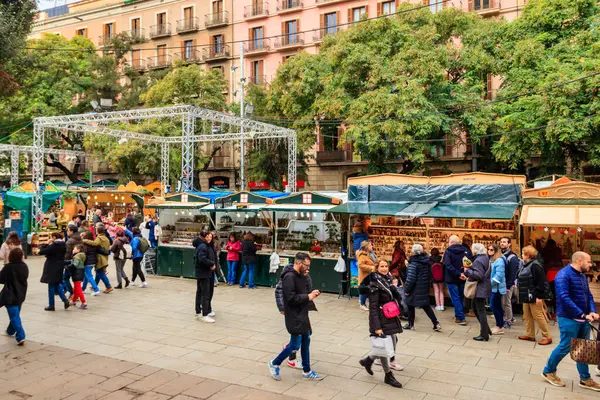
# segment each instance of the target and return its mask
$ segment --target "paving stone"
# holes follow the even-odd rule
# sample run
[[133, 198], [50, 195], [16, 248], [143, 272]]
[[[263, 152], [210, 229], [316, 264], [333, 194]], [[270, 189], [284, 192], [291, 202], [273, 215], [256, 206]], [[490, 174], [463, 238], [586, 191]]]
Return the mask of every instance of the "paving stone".
[[125, 390], [119, 390], [111, 393], [101, 398], [101, 400], [130, 400], [138, 396], [138, 394], [137, 393]]
[[[490, 392], [485, 390], [477, 389], [466, 387], [461, 387], [455, 398], [462, 400], [497, 400], [500, 394], [496, 392]], [[519, 396], [505, 393], [501, 393], [502, 400], [519, 400]]]
[[171, 381], [179, 377], [179, 373], [167, 370], [160, 370], [156, 372], [149, 375], [144, 378], [132, 383], [126, 386], [130, 389], [141, 392], [152, 391], [153, 389]]
[[209, 400], [228, 400], [247, 399], [247, 396], [257, 392], [256, 390], [248, 387], [236, 385], [230, 385], [211, 396]]
[[217, 380], [225, 382], [237, 384], [245, 378], [251, 375], [251, 373], [240, 371], [233, 373], [231, 369], [216, 366], [206, 365], [190, 372], [190, 374], [203, 377], [205, 378]]
[[426, 395], [426, 393], [419, 392], [408, 389], [404, 387], [400, 389], [391, 387], [392, 386], [379, 384], [374, 387], [368, 394], [368, 398], [374, 398], [387, 400], [391, 399], [398, 398], [413, 400], [422, 400]]
[[463, 365], [458, 373], [468, 376], [475, 376], [479, 377], [497, 379], [497, 380], [512, 381], [514, 377], [515, 373], [511, 371], [507, 371], [498, 369], [479, 366], [475, 366]]
[[431, 380], [412, 378], [404, 387], [407, 389], [420, 392], [435, 394], [436, 395], [455, 396], [456, 394], [461, 388], [458, 384], [452, 384], [437, 382]]
[[459, 373], [455, 373], [447, 372], [433, 369], [429, 369], [421, 378], [426, 379], [433, 381], [451, 384], [460, 384], [461, 386], [465, 386], [479, 389], [483, 388], [486, 382], [486, 378], [479, 377], [475, 376], [466, 376]]
[[202, 382], [205, 379], [200, 377], [186, 374], [183, 374], [172, 380], [154, 388], [153, 391], [163, 394], [167, 395], [174, 396], [181, 393], [194, 386]]
[[137, 380], [125, 376], [121, 375], [122, 376], [117, 376], [106, 380], [102, 384], [101, 388], [110, 392], [117, 391], [131, 384]]
[[181, 394], [197, 398], [204, 399], [208, 398], [228, 386], [227, 383], [222, 382], [213, 380], [206, 380], [188, 389]]
[[350, 380], [350, 379], [341, 378], [334, 376], [327, 376], [324, 380], [320, 381], [316, 386], [324, 386], [333, 389], [343, 391], [359, 395], [365, 395], [372, 390], [375, 386], [375, 384], [361, 381], [354, 379]]

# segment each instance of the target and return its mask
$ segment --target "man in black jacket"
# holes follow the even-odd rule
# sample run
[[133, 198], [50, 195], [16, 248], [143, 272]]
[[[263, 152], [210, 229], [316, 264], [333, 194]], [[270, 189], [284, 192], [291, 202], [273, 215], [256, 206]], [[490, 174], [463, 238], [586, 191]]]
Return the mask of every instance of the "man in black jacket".
[[196, 315], [203, 322], [212, 323], [216, 322], [212, 317], [216, 316], [212, 309], [211, 303], [214, 291], [214, 272], [216, 268], [216, 255], [212, 243], [213, 238], [212, 233], [202, 232], [199, 237], [194, 240], [193, 244], [196, 248], [195, 261], [195, 273], [197, 281], [197, 287], [195, 307]]
[[281, 276], [284, 306], [284, 313], [286, 328], [290, 334], [290, 342], [274, 360], [268, 362], [270, 372], [275, 380], [281, 380], [280, 374], [280, 365], [295, 351], [301, 348], [303, 371], [302, 378], [306, 380], [323, 380], [322, 376], [311, 370], [309, 353], [311, 328], [309, 317], [309, 310], [316, 310], [313, 300], [321, 294], [318, 290], [312, 290], [311, 283], [308, 274], [310, 267], [310, 257], [305, 253], [297, 253], [293, 269], [286, 268]]

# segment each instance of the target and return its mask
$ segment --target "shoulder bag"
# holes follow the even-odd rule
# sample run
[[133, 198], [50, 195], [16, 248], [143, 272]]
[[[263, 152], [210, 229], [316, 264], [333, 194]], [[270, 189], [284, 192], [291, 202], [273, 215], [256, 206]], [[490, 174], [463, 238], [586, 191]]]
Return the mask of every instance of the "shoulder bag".
[[590, 339], [571, 338], [571, 342], [570, 357], [576, 362], [592, 365], [600, 365], [600, 337], [599, 330], [591, 324], [589, 324], [592, 331], [595, 331], [596, 340]]
[[[468, 299], [475, 299], [477, 291], [477, 289], [478, 281], [471, 281], [467, 280], [465, 284], [464, 291], [464, 297]], [[489, 277], [491, 270], [491, 260], [490, 260], [487, 271], [486, 272], [483, 279], [489, 279]]]

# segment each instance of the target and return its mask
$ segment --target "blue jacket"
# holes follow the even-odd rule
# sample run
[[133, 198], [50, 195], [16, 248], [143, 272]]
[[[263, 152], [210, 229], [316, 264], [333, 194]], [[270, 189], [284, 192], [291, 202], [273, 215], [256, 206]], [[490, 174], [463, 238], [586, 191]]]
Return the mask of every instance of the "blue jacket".
[[507, 293], [506, 280], [505, 274], [506, 266], [506, 259], [502, 256], [492, 263], [491, 278], [492, 289], [492, 293], [499, 293], [503, 295]]
[[355, 252], [361, 249], [361, 246], [362, 242], [368, 240], [368, 235], [365, 233], [354, 233], [353, 231], [352, 236], [353, 244], [353, 248]]
[[505, 274], [506, 278], [506, 284], [507, 290], [511, 289], [515, 282], [517, 275], [519, 269], [521, 265], [521, 262], [518, 256], [511, 251], [507, 251], [504, 256], [507, 261]]
[[456, 244], [448, 247], [445, 251], [443, 257], [443, 264], [445, 268], [445, 282], [449, 284], [459, 284], [463, 282], [459, 279], [464, 270], [463, 265], [463, 259], [465, 256], [469, 257], [470, 251], [461, 244]]
[[596, 311], [593, 297], [590, 291], [587, 278], [583, 273], [579, 272], [569, 264], [558, 272], [555, 279], [556, 301], [556, 314], [560, 317], [572, 319], [580, 319], [582, 314], [588, 314]]
[[132, 259], [143, 258], [143, 253], [139, 250], [140, 244], [140, 240], [141, 234], [137, 234], [139, 235], [134, 235], [134, 237], [132, 241], [131, 240], [132, 254]]

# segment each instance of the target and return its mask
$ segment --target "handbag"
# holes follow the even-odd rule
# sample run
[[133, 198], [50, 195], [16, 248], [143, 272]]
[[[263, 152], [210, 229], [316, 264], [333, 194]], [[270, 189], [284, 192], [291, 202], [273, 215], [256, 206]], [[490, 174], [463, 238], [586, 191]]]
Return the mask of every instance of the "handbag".
[[468, 299], [474, 299], [476, 295], [478, 281], [466, 281], [464, 289], [464, 297]]
[[381, 357], [390, 358], [394, 356], [394, 350], [392, 338], [390, 335], [385, 335], [381, 336], [370, 336], [371, 344], [371, 350], [369, 355], [375, 357]]
[[381, 308], [382, 311], [385, 317], [385, 318], [390, 319], [400, 316], [401, 312], [397, 302], [393, 299], [392, 301], [385, 303]]
[[600, 365], [600, 333], [598, 329], [591, 324], [589, 324], [592, 330], [596, 332], [596, 340], [575, 338], [571, 339], [570, 357], [576, 362], [592, 365]]

